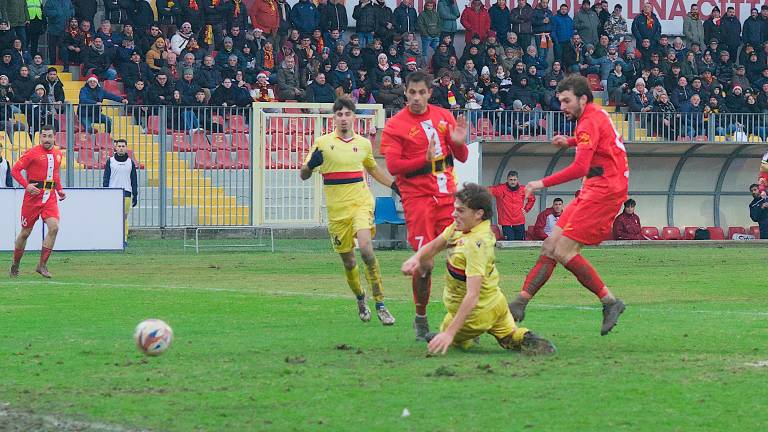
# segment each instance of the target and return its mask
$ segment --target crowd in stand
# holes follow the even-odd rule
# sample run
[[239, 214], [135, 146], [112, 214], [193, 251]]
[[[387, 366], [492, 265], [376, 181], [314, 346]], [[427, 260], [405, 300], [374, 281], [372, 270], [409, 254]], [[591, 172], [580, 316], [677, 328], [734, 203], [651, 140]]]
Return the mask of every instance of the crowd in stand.
[[[403, 0], [393, 9], [380, 0], [345, 5], [341, 0], [300, 0], [292, 7], [283, 0], [254, 0], [248, 9], [242, 0], [157, 0], [158, 21], [145, 0], [105, 0], [105, 18], [95, 25], [96, 0], [30, 0], [7, 0], [0, 14], [0, 102], [63, 102], [63, 87], [37, 49], [42, 30], [38, 22], [45, 22], [48, 44], [47, 63], [81, 66], [83, 75], [94, 78], [83, 86], [80, 103], [95, 103], [107, 98], [138, 105], [247, 106], [253, 101], [291, 100], [328, 103], [343, 93], [362, 103], [379, 103], [392, 110], [404, 107], [404, 78], [416, 69], [427, 69], [436, 76], [432, 103], [451, 109], [498, 111], [473, 116], [491, 118], [497, 132], [535, 134], [543, 111], [559, 111], [556, 86], [566, 73], [595, 74], [613, 103], [639, 113], [660, 112], [646, 125], [652, 133], [669, 137], [705, 134], [710, 113], [768, 113], [768, 6], [753, 10], [742, 26], [731, 6], [722, 14], [717, 6], [705, 20], [694, 3], [684, 20], [683, 37], [667, 37], [649, 3], [631, 21], [623, 17], [621, 4], [610, 8], [606, 0], [584, 0], [576, 12], [563, 5], [553, 14], [547, 0], [521, 0], [509, 5], [500, 0], [487, 9], [480, 0], [474, 0], [461, 11], [455, 0], [427, 0], [419, 13], [411, 0]], [[122, 80], [126, 98], [104, 91], [100, 80]], [[744, 125], [723, 120], [716, 125], [718, 134], [732, 133]], [[454, 43], [459, 21], [465, 29], [465, 47], [458, 51]], [[747, 132], [766, 137], [768, 128], [756, 120]], [[100, 120], [98, 110], [79, 114], [84, 123]], [[347, 19], [349, 7], [356, 22], [351, 28]], [[522, 117], [508, 116], [507, 112], [527, 113]], [[563, 120], [560, 129], [573, 127]]]

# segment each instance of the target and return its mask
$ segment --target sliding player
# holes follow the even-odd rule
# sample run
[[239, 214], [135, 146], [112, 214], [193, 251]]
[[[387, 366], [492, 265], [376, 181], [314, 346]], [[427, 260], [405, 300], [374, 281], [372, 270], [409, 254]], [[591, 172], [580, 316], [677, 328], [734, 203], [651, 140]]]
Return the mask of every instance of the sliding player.
[[372, 238], [374, 202], [365, 180], [366, 171], [378, 182], [398, 192], [392, 177], [378, 167], [374, 159], [370, 141], [354, 132], [356, 120], [354, 102], [346, 97], [340, 97], [333, 105], [335, 131], [316, 139], [305, 160], [300, 173], [302, 180], [308, 180], [316, 168], [322, 174], [329, 222], [328, 227], [334, 250], [340, 254], [345, 270], [347, 282], [357, 299], [359, 317], [364, 323], [371, 320], [371, 312], [367, 305], [365, 292], [361, 287], [359, 272], [355, 259], [354, 247], [356, 238], [365, 266], [365, 275], [374, 298], [377, 315], [383, 325], [394, 325], [395, 319], [384, 304], [380, 266], [373, 249]]
[[[62, 156], [58, 148], [54, 148], [54, 128], [50, 125], [44, 125], [41, 130], [39, 145], [33, 147], [24, 153], [14, 165], [12, 169], [12, 176], [25, 190], [21, 213], [21, 230], [16, 240], [12, 264], [9, 272], [12, 278], [18, 277], [20, 261], [24, 253], [27, 240], [33, 229], [38, 219], [42, 219], [47, 227], [47, 233], [43, 241], [40, 259], [36, 272], [46, 278], [52, 277], [47, 268], [47, 262], [54, 246], [59, 226], [59, 211], [57, 199], [64, 200], [66, 196], [60, 181], [60, 167]], [[26, 179], [22, 174], [22, 170], [26, 170]]]
[[503, 348], [520, 350], [529, 354], [548, 354], [556, 352], [554, 346], [525, 328], [516, 326], [508, 307], [506, 299], [499, 287], [499, 273], [495, 264], [495, 237], [491, 230], [490, 220], [492, 216], [492, 197], [488, 190], [476, 184], [468, 183], [455, 196], [453, 222], [442, 234], [422, 247], [401, 266], [402, 273], [412, 275], [425, 265], [431, 265], [435, 256], [442, 250], [447, 250], [447, 272], [443, 301], [448, 311], [441, 326], [439, 334], [429, 333], [426, 338], [429, 342], [428, 348], [430, 352], [444, 354], [451, 345], [465, 348], [472, 344], [473, 339], [487, 332], [494, 336]]
[[[450, 111], [427, 103], [432, 94], [432, 76], [420, 71], [408, 74], [406, 88], [407, 107], [388, 120], [382, 135], [381, 152], [385, 156], [388, 171], [395, 176], [400, 191], [406, 222], [408, 241], [415, 252], [433, 240], [452, 222], [453, 196], [456, 191], [456, 180], [453, 173], [453, 160], [466, 161], [469, 153], [466, 145], [467, 133], [467, 124], [463, 115], [456, 121]], [[433, 263], [427, 262], [412, 274], [412, 288], [416, 311], [414, 327], [417, 340], [424, 340], [429, 330], [427, 310], [431, 289], [431, 274]]]
[[523, 321], [526, 305], [551, 276], [557, 263], [561, 264], [576, 277], [579, 282], [598, 297], [603, 305], [603, 320], [600, 335], [607, 335], [617, 323], [619, 316], [625, 309], [624, 303], [613, 295], [592, 266], [580, 253], [583, 245], [596, 245], [611, 236], [612, 222], [627, 198], [629, 170], [625, 147], [608, 114], [593, 102], [593, 97], [588, 80], [580, 75], [570, 75], [558, 84], [559, 99], [563, 111], [569, 119], [577, 122], [574, 139], [559, 135], [553, 138], [553, 144], [560, 147], [576, 146], [576, 155], [572, 164], [559, 172], [540, 180], [529, 182], [526, 187], [526, 195], [546, 187], [551, 187], [585, 177], [580, 193], [576, 199], [566, 207], [551, 235], [544, 241], [538, 261], [526, 277], [520, 294], [508, 305], [517, 322]]

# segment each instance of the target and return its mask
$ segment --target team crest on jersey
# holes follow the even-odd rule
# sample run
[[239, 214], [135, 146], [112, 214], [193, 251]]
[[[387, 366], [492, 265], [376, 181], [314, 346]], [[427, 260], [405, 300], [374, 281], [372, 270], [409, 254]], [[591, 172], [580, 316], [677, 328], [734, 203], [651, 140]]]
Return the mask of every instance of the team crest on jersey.
[[409, 130], [409, 135], [410, 137], [414, 137], [414, 136], [418, 135], [420, 129], [415, 126]]
[[440, 121], [438, 124], [437, 128], [438, 132], [443, 133], [445, 133], [447, 130], [447, 122], [443, 121]]
[[477, 242], [475, 243], [478, 248], [480, 248], [482, 245], [482, 241], [478, 240], [479, 241], [475, 241]]
[[591, 142], [590, 137], [588, 133], [584, 131], [580, 132], [579, 132], [576, 138], [577, 146], [582, 147], [589, 147]]

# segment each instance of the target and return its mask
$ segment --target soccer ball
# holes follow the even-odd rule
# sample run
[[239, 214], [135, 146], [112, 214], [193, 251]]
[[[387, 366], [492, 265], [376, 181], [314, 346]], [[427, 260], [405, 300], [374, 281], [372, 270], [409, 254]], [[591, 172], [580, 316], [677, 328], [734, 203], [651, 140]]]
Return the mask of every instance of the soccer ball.
[[156, 356], [161, 354], [169, 348], [172, 342], [173, 336], [173, 332], [170, 326], [163, 321], [158, 319], [150, 319], [140, 322], [135, 330], [134, 337], [137, 346], [140, 351], [146, 355], [152, 356]]

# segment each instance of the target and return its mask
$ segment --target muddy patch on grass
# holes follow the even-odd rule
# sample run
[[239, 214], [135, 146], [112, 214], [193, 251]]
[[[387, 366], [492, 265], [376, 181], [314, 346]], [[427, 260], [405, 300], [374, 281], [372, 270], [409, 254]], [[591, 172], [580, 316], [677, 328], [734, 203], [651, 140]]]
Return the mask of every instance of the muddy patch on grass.
[[92, 422], [76, 420], [53, 414], [43, 414], [28, 410], [24, 410], [13, 407], [7, 403], [0, 403], [0, 432], [27, 432], [31, 431], [40, 432], [149, 432], [149, 429], [138, 429], [126, 427], [119, 425], [97, 422]]

